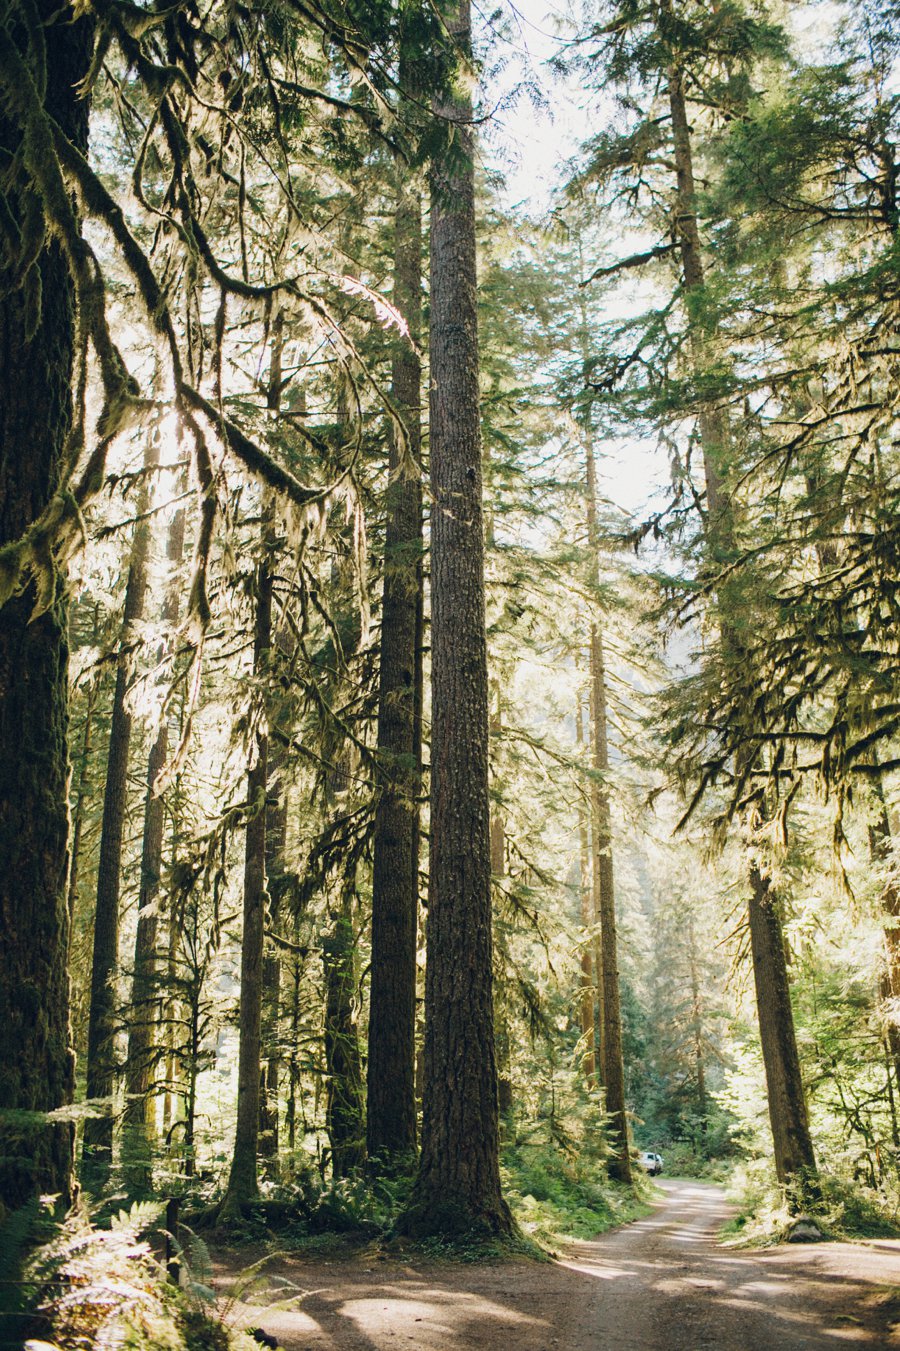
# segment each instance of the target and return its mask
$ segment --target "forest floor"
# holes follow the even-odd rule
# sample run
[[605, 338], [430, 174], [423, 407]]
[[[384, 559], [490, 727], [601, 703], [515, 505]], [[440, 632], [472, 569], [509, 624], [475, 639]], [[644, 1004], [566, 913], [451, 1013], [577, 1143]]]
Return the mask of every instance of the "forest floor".
[[[266, 1291], [254, 1294], [252, 1304], [236, 1304], [229, 1317], [265, 1329], [288, 1351], [554, 1351], [781, 1351], [853, 1345], [900, 1349], [900, 1240], [795, 1245], [752, 1251], [723, 1247], [716, 1236], [731, 1214], [720, 1188], [697, 1182], [664, 1180], [662, 1198], [647, 1217], [595, 1240], [569, 1243], [556, 1262], [543, 1264], [520, 1260], [473, 1265], [387, 1255], [371, 1250], [344, 1260], [281, 1256], [267, 1268]], [[234, 1253], [216, 1257], [215, 1287], [225, 1297], [243, 1263]]]

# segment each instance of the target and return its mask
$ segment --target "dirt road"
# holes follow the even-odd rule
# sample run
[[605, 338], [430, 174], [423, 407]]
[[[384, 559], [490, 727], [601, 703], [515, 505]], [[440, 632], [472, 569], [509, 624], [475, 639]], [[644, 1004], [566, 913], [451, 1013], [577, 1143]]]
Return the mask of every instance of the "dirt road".
[[753, 1253], [723, 1249], [714, 1238], [729, 1213], [720, 1189], [701, 1183], [664, 1181], [664, 1198], [647, 1218], [597, 1240], [572, 1244], [558, 1264], [511, 1262], [471, 1266], [365, 1258], [356, 1262], [275, 1262], [270, 1270], [268, 1300], [300, 1295], [293, 1308], [237, 1309], [279, 1339], [286, 1351], [551, 1351], [792, 1351], [851, 1345], [900, 1349], [900, 1242], [797, 1245]]

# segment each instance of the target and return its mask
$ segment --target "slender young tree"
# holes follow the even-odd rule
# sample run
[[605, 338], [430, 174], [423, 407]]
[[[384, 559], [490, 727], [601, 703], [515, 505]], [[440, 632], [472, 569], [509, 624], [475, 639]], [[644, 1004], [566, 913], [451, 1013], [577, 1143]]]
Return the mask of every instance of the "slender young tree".
[[[4, 555], [36, 521], [62, 485], [72, 416], [71, 384], [75, 346], [73, 291], [62, 246], [53, 232], [43, 232], [40, 197], [32, 179], [38, 161], [47, 156], [51, 119], [63, 138], [85, 153], [87, 146], [89, 102], [76, 91], [89, 66], [93, 28], [85, 14], [76, 20], [51, 0], [35, 0], [19, 23], [17, 7], [6, 7], [0, 22], [0, 49], [5, 69], [24, 64], [28, 75], [7, 77], [0, 95], [0, 187], [7, 240], [0, 254], [0, 644], [0, 1024], [8, 1051], [0, 1064], [0, 1109], [13, 1113], [42, 1113], [68, 1104], [73, 1093], [73, 1058], [69, 1032], [67, 871], [68, 867], [67, 648], [65, 582], [43, 541], [48, 571], [41, 594], [33, 581], [19, 594], [8, 596]], [[72, 1128], [69, 1124], [0, 1119], [0, 1211], [17, 1207], [38, 1193], [71, 1194]]]
[[[160, 462], [159, 437], [149, 437], [144, 458], [144, 479], [138, 495], [135, 524], [126, 586], [106, 768], [94, 928], [87, 1055], [87, 1095], [93, 1099], [107, 1099], [116, 1091], [117, 1073], [115, 1038], [118, 1022], [116, 983], [119, 957], [120, 904], [123, 834], [128, 802], [128, 778], [133, 716], [127, 700], [134, 673], [135, 627], [143, 617], [147, 589], [151, 528], [149, 513], [151, 479]], [[87, 1119], [84, 1134], [85, 1173], [95, 1187], [103, 1184], [112, 1161], [114, 1116], [110, 1110]]]
[[[583, 1046], [582, 1067], [587, 1087], [592, 1090], [596, 1084], [596, 1066], [599, 1032], [593, 958], [594, 942], [586, 938], [582, 946], [579, 1009]], [[591, 872], [591, 856], [588, 812], [584, 801], [579, 801], [578, 814], [579, 840], [579, 883], [581, 924], [585, 934], [591, 933], [595, 926]], [[576, 734], [579, 751], [583, 749], [585, 741], [584, 728], [584, 711], [581, 692], [577, 693], [576, 716]]]
[[[263, 961], [263, 1004], [261, 1016], [261, 1054], [259, 1156], [265, 1159], [270, 1172], [277, 1172], [280, 1137], [279, 1129], [281, 1064], [280, 1021], [282, 1009], [282, 959], [274, 945], [270, 944]], [[283, 772], [287, 756], [277, 742], [272, 747], [270, 738], [266, 857], [267, 893], [269, 897], [269, 918], [273, 931], [277, 931], [282, 917], [288, 813], [286, 788]]]
[[[640, 12], [616, 4], [601, 30], [607, 73], [627, 81], [636, 77], [645, 93], [657, 89], [668, 107], [662, 119], [653, 110], [626, 135], [596, 138], [592, 171], [607, 179], [625, 174], [641, 199], [649, 185], [649, 221], [659, 222], [658, 204], [668, 200], [667, 238], [654, 247], [597, 270], [592, 279], [654, 264], [664, 257], [678, 260], [687, 336], [688, 375], [696, 392], [690, 411], [696, 418], [706, 486], [703, 538], [705, 576], [712, 579], [733, 554], [737, 520], [728, 491], [735, 451], [727, 406], [713, 393], [722, 345], [707, 282], [698, 224], [691, 115], [698, 106], [713, 107], [722, 98], [727, 114], [746, 106], [750, 69], [758, 51], [773, 54], [782, 49], [779, 31], [758, 16], [744, 15], [724, 43], [716, 9], [663, 0]], [[760, 863], [749, 878], [750, 928], [757, 936], [758, 959], [754, 962], [764, 1059], [775, 1075], [770, 1103], [773, 1134], [780, 1137], [775, 1156], [798, 1165], [797, 1180], [814, 1175], [803, 1088], [796, 1049], [783, 944], [761, 942], [781, 920], [779, 903]], [[716, 599], [723, 665], [730, 668], [746, 664], [742, 651], [742, 598], [737, 586], [718, 585]], [[640, 340], [636, 350], [605, 377], [590, 376], [595, 388], [612, 388], [636, 360], [646, 361]], [[708, 99], [705, 76], [699, 80], [704, 94], [691, 103], [701, 68], [713, 76]], [[808, 1137], [799, 1155], [787, 1140]], [[744, 813], [745, 825], [751, 834], [761, 825]], [[667, 333], [661, 348], [671, 355], [671, 335]], [[785, 1117], [784, 1100], [790, 1103], [791, 1117]]]
[[430, 442], [433, 503], [431, 537], [432, 655], [431, 838], [427, 946], [423, 1122], [419, 1172], [404, 1226], [409, 1233], [480, 1231], [509, 1234], [514, 1224], [500, 1188], [498, 1107], [492, 996], [492, 934], [488, 773], [488, 683], [486, 653], [477, 323], [472, 102], [467, 87], [472, 59], [469, 5], [465, 0], [443, 10], [456, 55], [454, 86], [438, 110], [452, 137], [432, 165], [430, 283]]
[[[256, 714], [247, 779], [247, 818], [244, 869], [243, 925], [241, 951], [238, 1086], [236, 1133], [229, 1179], [219, 1216], [225, 1221], [239, 1216], [242, 1207], [258, 1193], [257, 1161], [260, 1109], [260, 1051], [266, 895], [266, 839], [268, 772], [268, 732], [262, 692], [257, 689]], [[271, 648], [273, 587], [271, 527], [272, 503], [269, 497], [263, 510], [262, 551], [255, 570], [255, 613], [253, 667], [254, 678], [260, 683], [265, 680]]]
[[[601, 1072], [609, 1118], [612, 1149], [608, 1166], [611, 1176], [628, 1184], [632, 1180], [626, 1107], [618, 965], [618, 952], [610, 797], [606, 781], [609, 771], [607, 695], [603, 634], [599, 619], [595, 614], [591, 627], [590, 658], [591, 692], [591, 746], [593, 775], [591, 795], [593, 873], [596, 899], [595, 917], [600, 929], [599, 985], [601, 1036]], [[596, 459], [590, 435], [585, 441], [587, 522], [592, 586], [599, 591], [600, 573]]]
[[[160, 897], [165, 819], [165, 797], [156, 791], [156, 783], [166, 764], [169, 745], [169, 719], [165, 708], [148, 757], [140, 871], [140, 884], [130, 1004], [130, 1020], [127, 1055], [125, 1128], [127, 1137], [126, 1163], [130, 1170], [132, 1188], [145, 1191], [151, 1182], [150, 1156], [154, 1134], [156, 1111], [151, 1086], [155, 1054], [154, 1042], [159, 998], [158, 948], [160, 928]], [[180, 604], [178, 571], [183, 559], [186, 517], [182, 507], [173, 513], [168, 531], [166, 555], [172, 574], [162, 609], [162, 621], [168, 634], [177, 627]], [[166, 639], [158, 654], [160, 661], [165, 654]]]

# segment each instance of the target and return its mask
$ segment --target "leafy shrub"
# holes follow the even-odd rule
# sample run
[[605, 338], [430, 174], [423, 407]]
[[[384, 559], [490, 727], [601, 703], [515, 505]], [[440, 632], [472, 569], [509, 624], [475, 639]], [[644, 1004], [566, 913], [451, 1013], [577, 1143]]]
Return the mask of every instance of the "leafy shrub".
[[83, 1210], [75, 1210], [59, 1228], [54, 1237], [33, 1253], [23, 1274], [30, 1298], [32, 1333], [63, 1349], [116, 1347], [128, 1351], [259, 1351], [256, 1342], [245, 1332], [226, 1326], [217, 1315], [212, 1292], [195, 1279], [186, 1265], [187, 1283], [181, 1288], [170, 1282], [143, 1234], [159, 1220], [160, 1207], [147, 1203], [140, 1203], [114, 1217], [108, 1230], [95, 1227]]
[[[827, 1238], [894, 1237], [900, 1236], [900, 1194], [886, 1189], [875, 1191], [855, 1181], [825, 1173], [820, 1176], [821, 1198], [808, 1212]], [[751, 1245], [771, 1245], [785, 1240], [796, 1217], [795, 1208], [790, 1205], [784, 1189], [775, 1180], [768, 1160], [752, 1160], [735, 1169], [727, 1195], [741, 1208], [738, 1215], [724, 1230]]]
[[731, 1164], [722, 1158], [711, 1158], [694, 1144], [687, 1141], [676, 1141], [666, 1147], [664, 1151], [665, 1171], [669, 1176], [724, 1181], [731, 1174]]
[[609, 1182], [602, 1164], [587, 1153], [569, 1153], [544, 1145], [519, 1144], [505, 1152], [503, 1173], [504, 1187], [515, 1217], [526, 1233], [552, 1243], [565, 1236], [588, 1238], [634, 1218], [646, 1208], [631, 1190]]
[[900, 1195], [895, 1188], [892, 1193], [887, 1190], [874, 1191], [857, 1183], [832, 1176], [823, 1176], [821, 1213], [828, 1230], [836, 1235], [851, 1237], [881, 1237], [896, 1238], [900, 1233]]

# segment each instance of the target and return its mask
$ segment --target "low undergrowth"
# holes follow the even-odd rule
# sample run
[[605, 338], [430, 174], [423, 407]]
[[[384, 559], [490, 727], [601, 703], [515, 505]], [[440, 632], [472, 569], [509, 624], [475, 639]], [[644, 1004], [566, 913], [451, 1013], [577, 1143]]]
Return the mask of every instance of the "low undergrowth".
[[[878, 1191], [832, 1174], [823, 1173], [820, 1178], [820, 1197], [803, 1207], [803, 1215], [809, 1217], [824, 1239], [839, 1240], [900, 1237], [900, 1187], [886, 1184]], [[770, 1246], [789, 1240], [798, 1219], [798, 1207], [774, 1180], [768, 1163], [756, 1160], [735, 1168], [727, 1195], [739, 1208], [739, 1213], [724, 1229], [723, 1234], [739, 1245]]]
[[363, 1251], [416, 1252], [426, 1257], [468, 1262], [499, 1260], [519, 1256], [542, 1260], [565, 1238], [589, 1238], [646, 1214], [654, 1194], [653, 1185], [638, 1168], [633, 1188], [610, 1183], [601, 1156], [527, 1141], [508, 1146], [503, 1155], [502, 1184], [518, 1230], [512, 1237], [487, 1234], [482, 1230], [411, 1239], [398, 1235], [398, 1226], [410, 1202], [413, 1173], [339, 1179], [314, 1187], [308, 1180], [295, 1196], [289, 1187], [249, 1208], [240, 1221], [217, 1234], [232, 1247], [276, 1241], [281, 1249], [312, 1257], [349, 1258]]
[[18, 1278], [6, 1286], [15, 1292], [15, 1308], [6, 1309], [6, 1330], [15, 1327], [18, 1345], [30, 1338], [64, 1351], [115, 1348], [125, 1351], [258, 1351], [257, 1341], [230, 1320], [230, 1306], [223, 1308], [206, 1282], [207, 1255], [201, 1242], [192, 1238], [181, 1252], [182, 1278], [176, 1286], [152, 1250], [151, 1235], [158, 1232], [162, 1207], [151, 1203], [139, 1203], [113, 1217], [106, 1228], [97, 1227], [84, 1207], [77, 1208], [61, 1223], [45, 1227], [44, 1239], [18, 1266]]
[[688, 1141], [677, 1141], [663, 1147], [666, 1175], [670, 1177], [701, 1180], [724, 1184], [729, 1180], [735, 1165], [735, 1158], [721, 1157], [711, 1157]]
[[589, 1238], [640, 1217], [648, 1211], [653, 1194], [652, 1183], [637, 1169], [634, 1188], [611, 1183], [601, 1162], [586, 1152], [569, 1152], [540, 1145], [521, 1144], [505, 1150], [503, 1172], [506, 1193], [515, 1217], [524, 1233], [538, 1242], [554, 1246], [566, 1238]]

